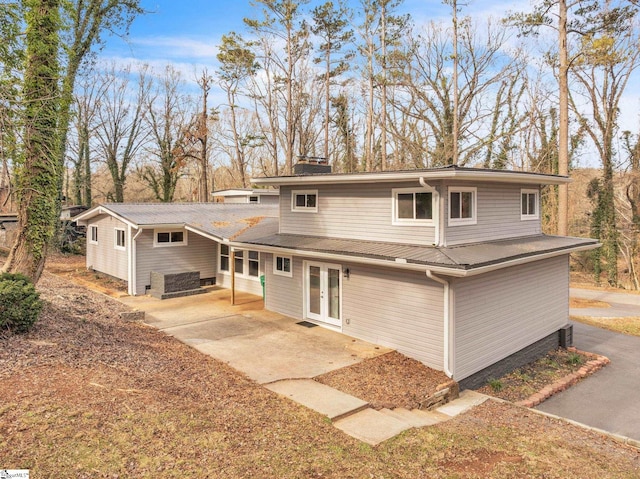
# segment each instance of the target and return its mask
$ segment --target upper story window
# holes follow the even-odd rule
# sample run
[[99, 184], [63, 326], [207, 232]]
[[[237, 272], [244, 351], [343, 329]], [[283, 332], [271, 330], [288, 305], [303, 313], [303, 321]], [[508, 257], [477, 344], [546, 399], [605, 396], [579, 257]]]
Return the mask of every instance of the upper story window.
[[521, 189], [521, 220], [535, 220], [539, 219], [539, 190], [531, 189]]
[[473, 187], [449, 187], [449, 218], [448, 222], [449, 226], [466, 225], [472, 225], [477, 223], [477, 188]]
[[317, 212], [318, 190], [292, 190], [292, 211]]
[[276, 255], [274, 258], [274, 264], [273, 273], [277, 275], [287, 276], [288, 277], [292, 277], [292, 260], [290, 256], [280, 256]]
[[89, 230], [89, 242], [93, 244], [98, 244], [98, 226], [96, 225], [90, 225]]
[[410, 189], [393, 189], [393, 224], [413, 224], [420, 225], [433, 223], [435, 202], [434, 199], [434, 192], [425, 190], [424, 188]]
[[118, 249], [124, 250], [126, 246], [125, 239], [125, 230], [123, 229], [116, 228], [115, 231], [115, 248]]
[[186, 232], [181, 230], [171, 231], [164, 231], [154, 230], [154, 247], [175, 246], [187, 245], [187, 237]]

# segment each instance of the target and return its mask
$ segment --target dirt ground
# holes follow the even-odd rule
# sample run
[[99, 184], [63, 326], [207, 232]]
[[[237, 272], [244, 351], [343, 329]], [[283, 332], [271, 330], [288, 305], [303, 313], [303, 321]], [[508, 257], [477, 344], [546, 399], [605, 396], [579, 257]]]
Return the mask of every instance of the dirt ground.
[[555, 478], [578, 477], [619, 478], [640, 477], [640, 452], [608, 438], [516, 406], [490, 401], [461, 416], [435, 426], [410, 430], [373, 448], [337, 431], [324, 417], [268, 391], [237, 372], [158, 331], [140, 324], [123, 322], [117, 313], [125, 308], [111, 298], [45, 272], [38, 286], [46, 305], [40, 320], [29, 334], [0, 339], [0, 468], [29, 469], [34, 478], [172, 478], [322, 478]]

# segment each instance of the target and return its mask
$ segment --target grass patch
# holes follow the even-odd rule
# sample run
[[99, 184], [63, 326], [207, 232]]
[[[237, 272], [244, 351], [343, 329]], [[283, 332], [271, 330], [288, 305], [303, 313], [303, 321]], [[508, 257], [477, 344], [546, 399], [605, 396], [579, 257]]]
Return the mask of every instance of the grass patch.
[[571, 319], [581, 323], [606, 329], [615, 332], [636, 336], [640, 336], [640, 317], [607, 318], [587, 317], [586, 316], [572, 315]]
[[535, 361], [517, 369], [502, 377], [490, 379], [485, 387], [479, 388], [480, 392], [514, 402], [526, 399], [533, 394], [561, 378], [578, 370], [587, 360], [582, 354], [562, 349], [558, 349]]

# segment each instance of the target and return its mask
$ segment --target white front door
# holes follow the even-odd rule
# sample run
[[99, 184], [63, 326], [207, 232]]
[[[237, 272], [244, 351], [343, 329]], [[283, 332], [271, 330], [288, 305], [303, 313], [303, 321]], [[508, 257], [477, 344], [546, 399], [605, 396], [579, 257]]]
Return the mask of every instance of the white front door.
[[305, 269], [305, 280], [306, 312], [307, 318], [326, 323], [335, 326], [341, 327], [341, 279], [342, 273], [341, 266], [337, 265], [321, 263], [313, 263], [307, 262]]

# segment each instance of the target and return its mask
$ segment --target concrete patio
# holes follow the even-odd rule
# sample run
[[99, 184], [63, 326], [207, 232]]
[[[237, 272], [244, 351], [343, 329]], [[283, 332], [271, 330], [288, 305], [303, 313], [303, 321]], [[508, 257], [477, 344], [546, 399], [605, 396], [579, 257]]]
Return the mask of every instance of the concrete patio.
[[342, 431], [368, 444], [375, 445], [413, 427], [423, 427], [443, 421], [485, 401], [489, 397], [470, 391], [464, 391], [459, 398], [434, 411], [372, 409], [365, 401], [312, 380], [316, 376], [387, 353], [390, 349], [353, 338], [334, 331], [264, 310], [262, 298], [244, 293], [236, 294], [235, 306], [230, 304], [230, 290], [214, 288], [205, 294], [161, 300], [148, 296], [123, 297], [118, 299], [135, 310], [146, 312], [144, 322], [170, 335], [208, 355], [225, 363], [276, 393], [327, 416]]

